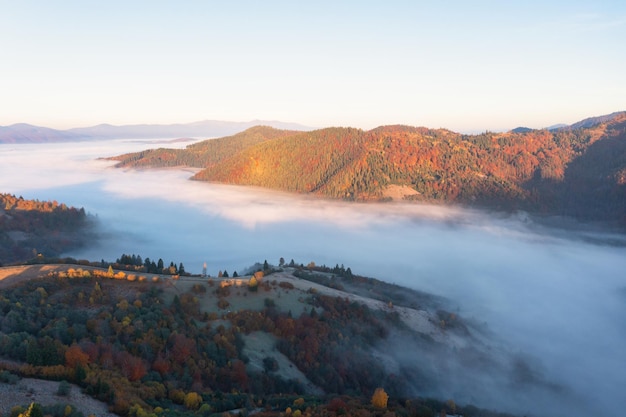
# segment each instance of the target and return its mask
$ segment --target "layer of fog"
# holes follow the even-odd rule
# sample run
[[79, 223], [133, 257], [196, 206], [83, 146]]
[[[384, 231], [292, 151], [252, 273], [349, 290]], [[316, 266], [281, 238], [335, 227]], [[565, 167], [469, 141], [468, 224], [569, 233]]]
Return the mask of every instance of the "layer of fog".
[[183, 263], [188, 271], [199, 273], [205, 261], [214, 276], [220, 270], [240, 270], [263, 259], [275, 265], [280, 257], [298, 262], [350, 266], [354, 272], [441, 295], [453, 301], [462, 317], [484, 324], [493, 333], [494, 341], [523, 362], [540, 383], [522, 388], [484, 377], [477, 369], [467, 376], [443, 357], [430, 358], [449, 373], [434, 393], [445, 398], [467, 398], [483, 406], [498, 405], [520, 413], [560, 415], [614, 415], [625, 408], [626, 365], [626, 251], [624, 247], [589, 243], [589, 236], [598, 241], [625, 241], [619, 233], [567, 232], [539, 225], [526, 215], [491, 215], [479, 211], [407, 204], [368, 205], [331, 202], [256, 189], [186, 181], [191, 172], [180, 170], [143, 171], [111, 169], [111, 162], [94, 159], [155, 146], [135, 141], [105, 141], [90, 143], [46, 145], [4, 145], [0, 147], [0, 192], [9, 192], [29, 198], [52, 199], [82, 207], [98, 218], [103, 238], [90, 247], [68, 254], [77, 258], [114, 260], [124, 253]]

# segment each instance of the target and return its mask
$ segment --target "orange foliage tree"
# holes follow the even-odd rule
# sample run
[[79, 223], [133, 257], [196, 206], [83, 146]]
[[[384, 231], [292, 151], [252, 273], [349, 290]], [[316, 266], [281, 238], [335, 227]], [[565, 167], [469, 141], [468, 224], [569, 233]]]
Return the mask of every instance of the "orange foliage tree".
[[371, 402], [374, 407], [384, 409], [387, 407], [388, 398], [388, 394], [386, 393], [384, 389], [379, 387], [375, 391], [371, 399]]
[[89, 363], [89, 355], [82, 350], [80, 346], [74, 344], [68, 348], [65, 352], [65, 360], [67, 367], [74, 368], [78, 366], [83, 366], [83, 367]]

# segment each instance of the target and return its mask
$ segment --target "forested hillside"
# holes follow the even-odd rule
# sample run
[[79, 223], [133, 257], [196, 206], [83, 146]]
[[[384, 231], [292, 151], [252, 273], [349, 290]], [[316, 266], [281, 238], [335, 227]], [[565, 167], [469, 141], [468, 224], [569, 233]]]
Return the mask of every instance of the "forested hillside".
[[71, 248], [80, 246], [87, 238], [88, 222], [84, 209], [79, 209], [54, 201], [46, 201], [30, 200], [8, 194], [0, 194], [0, 266], [4, 263], [23, 261], [32, 258], [41, 253], [46, 256], [55, 256]]
[[[110, 410], [120, 416], [153, 417], [216, 416], [226, 412], [242, 415], [332, 417], [350, 413], [365, 417], [432, 416], [441, 412], [458, 412], [468, 416], [504, 415], [456, 405], [450, 398], [435, 400], [415, 397], [414, 379], [427, 388], [437, 380], [416, 364], [402, 366], [392, 365], [392, 357], [381, 353], [391, 347], [398, 336], [421, 352], [440, 352], [453, 360], [455, 339], [475, 343], [465, 323], [459, 316], [435, 308], [426, 295], [353, 274], [342, 267], [297, 266], [293, 261], [284, 270], [266, 266], [241, 279], [186, 277], [175, 278], [94, 267], [100, 263], [46, 270], [51, 272], [38, 278], [7, 285], [0, 279], [0, 383], [16, 384], [21, 377], [56, 380], [67, 398], [68, 382], [79, 385], [85, 393], [108, 404]], [[499, 366], [492, 353], [468, 346], [462, 349], [490, 366]], [[382, 299], [377, 301], [342, 290], [346, 286]], [[410, 326], [417, 317], [420, 330]]]
[[253, 147], [258, 144], [278, 138], [293, 135], [296, 131], [277, 129], [265, 126], [256, 126], [235, 135], [196, 143], [188, 146], [183, 150], [162, 148], [154, 150], [148, 150], [137, 153], [110, 158], [121, 162], [116, 166], [123, 167], [152, 167], [157, 166], [162, 167], [185, 166], [202, 168], [217, 164], [247, 148]]
[[119, 157], [120, 166], [162, 166], [185, 165], [203, 168], [193, 179], [265, 187], [301, 193], [313, 193], [325, 197], [365, 201], [387, 200], [393, 197], [388, 192], [392, 186], [400, 186], [405, 199], [422, 201], [452, 203], [506, 210], [521, 209], [543, 214], [569, 215], [584, 219], [626, 223], [626, 112], [620, 112], [577, 128], [568, 127], [555, 130], [521, 130], [502, 133], [487, 132], [476, 135], [465, 135], [442, 129], [402, 126], [384, 126], [369, 131], [347, 128], [330, 128], [307, 132], [290, 132], [258, 127], [234, 136], [195, 144], [184, 150], [155, 150]]

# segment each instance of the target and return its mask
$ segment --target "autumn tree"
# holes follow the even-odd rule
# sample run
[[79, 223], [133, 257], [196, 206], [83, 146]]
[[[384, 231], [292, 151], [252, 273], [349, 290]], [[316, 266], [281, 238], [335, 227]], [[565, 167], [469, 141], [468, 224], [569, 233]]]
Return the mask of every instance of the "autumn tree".
[[66, 366], [73, 368], [80, 366], [85, 367], [89, 362], [89, 355], [82, 350], [80, 346], [74, 344], [68, 348], [65, 352], [65, 358]]
[[251, 291], [257, 291], [258, 289], [258, 281], [255, 276], [252, 276], [248, 282], [248, 289]]
[[379, 387], [380, 388], [377, 388], [372, 396], [371, 401], [372, 405], [377, 408], [384, 409], [387, 407], [388, 398], [388, 394], [386, 393], [384, 389]]
[[202, 397], [198, 394], [195, 392], [190, 392], [185, 395], [184, 400], [184, 405], [187, 409], [191, 410], [195, 410], [199, 408], [199, 407], [202, 402]]

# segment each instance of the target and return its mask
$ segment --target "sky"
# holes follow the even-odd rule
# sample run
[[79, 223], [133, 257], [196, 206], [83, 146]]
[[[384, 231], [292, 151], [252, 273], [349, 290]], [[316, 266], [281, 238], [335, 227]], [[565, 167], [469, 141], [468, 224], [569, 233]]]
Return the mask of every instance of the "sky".
[[626, 1], [384, 1], [178, 1], [22, 1], [0, 0], [0, 127], [20, 122], [62, 129], [100, 124], [183, 123], [205, 120], [248, 121], [258, 119], [300, 123], [311, 127], [350, 126], [367, 129], [386, 124], [403, 124], [468, 132], [507, 130], [519, 126], [542, 128], [626, 109], [626, 56], [623, 52], [626, 35]]

